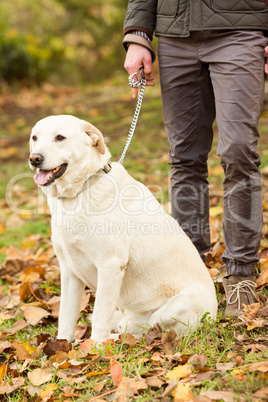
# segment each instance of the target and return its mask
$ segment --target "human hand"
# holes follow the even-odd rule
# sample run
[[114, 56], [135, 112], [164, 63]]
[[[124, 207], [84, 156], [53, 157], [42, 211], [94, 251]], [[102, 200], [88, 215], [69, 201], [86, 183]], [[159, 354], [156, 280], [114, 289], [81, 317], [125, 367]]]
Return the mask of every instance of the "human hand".
[[[146, 86], [154, 86], [154, 79], [151, 75], [152, 71], [152, 57], [150, 51], [144, 47], [140, 45], [136, 44], [131, 44], [128, 48], [124, 64], [124, 68], [128, 71], [129, 75], [136, 73], [143, 67], [145, 77], [147, 81]], [[133, 98], [136, 98], [138, 94], [138, 88], [134, 87], [132, 90]], [[136, 79], [136, 77], [133, 78]]]
[[268, 46], [266, 46], [264, 50], [264, 55], [266, 59], [265, 62], [265, 73], [268, 74]]

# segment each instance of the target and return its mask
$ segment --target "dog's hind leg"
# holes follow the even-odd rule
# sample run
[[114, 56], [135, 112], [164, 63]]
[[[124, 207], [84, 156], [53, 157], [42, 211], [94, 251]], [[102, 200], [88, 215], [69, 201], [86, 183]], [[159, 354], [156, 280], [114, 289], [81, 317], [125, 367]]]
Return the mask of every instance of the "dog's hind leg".
[[57, 339], [66, 339], [70, 342], [74, 341], [74, 335], [75, 329], [79, 314], [83, 293], [85, 286], [83, 282], [75, 276], [69, 272], [67, 276], [63, 269], [61, 272], [61, 297], [59, 317], [59, 323], [58, 334]]
[[179, 333], [185, 333], [189, 331], [193, 331], [199, 327], [202, 316], [207, 312], [210, 314], [212, 318], [216, 317], [217, 308], [214, 304], [214, 299], [204, 296], [206, 293], [206, 289], [198, 285], [183, 289], [179, 294], [178, 294], [169, 299], [157, 310], [152, 314], [149, 320], [149, 325], [152, 326], [156, 323], [162, 324], [165, 328], [172, 327]]

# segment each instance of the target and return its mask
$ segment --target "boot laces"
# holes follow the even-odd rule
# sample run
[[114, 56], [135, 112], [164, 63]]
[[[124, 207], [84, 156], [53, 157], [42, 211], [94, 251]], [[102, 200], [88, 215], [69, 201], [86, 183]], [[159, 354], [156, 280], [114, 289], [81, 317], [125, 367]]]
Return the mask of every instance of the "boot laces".
[[[231, 288], [227, 303], [230, 304], [234, 304], [238, 301], [238, 309], [239, 311], [241, 307], [240, 296], [240, 292], [248, 293], [250, 294], [251, 293], [255, 298], [256, 296], [255, 291], [256, 283], [250, 280], [245, 280], [236, 284], [228, 285], [229, 288]], [[234, 299], [232, 302], [231, 300], [234, 295]]]

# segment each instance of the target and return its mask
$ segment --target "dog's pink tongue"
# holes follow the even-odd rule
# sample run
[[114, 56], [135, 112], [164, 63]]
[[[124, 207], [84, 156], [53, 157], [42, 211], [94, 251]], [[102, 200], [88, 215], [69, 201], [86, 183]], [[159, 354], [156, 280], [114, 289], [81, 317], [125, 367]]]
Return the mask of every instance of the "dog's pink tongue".
[[49, 179], [52, 175], [52, 170], [46, 170], [44, 171], [40, 170], [39, 172], [35, 174], [34, 179], [35, 183], [39, 185], [43, 185], [46, 184]]

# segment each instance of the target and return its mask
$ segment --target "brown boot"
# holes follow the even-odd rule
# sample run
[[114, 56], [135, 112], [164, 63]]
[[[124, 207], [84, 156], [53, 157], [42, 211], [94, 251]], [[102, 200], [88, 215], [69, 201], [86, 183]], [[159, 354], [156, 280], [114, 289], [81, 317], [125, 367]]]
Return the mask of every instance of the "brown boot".
[[243, 313], [243, 304], [247, 305], [258, 302], [255, 291], [256, 284], [255, 283], [254, 276], [247, 277], [243, 276], [231, 276], [223, 278], [223, 285], [225, 290], [226, 296], [226, 307], [225, 316], [230, 315], [228, 316], [237, 317]]

